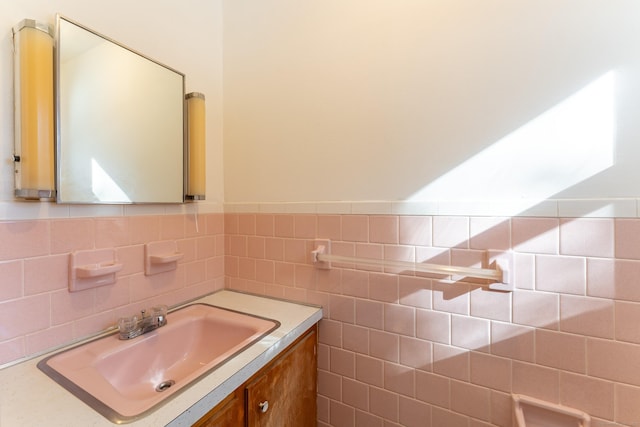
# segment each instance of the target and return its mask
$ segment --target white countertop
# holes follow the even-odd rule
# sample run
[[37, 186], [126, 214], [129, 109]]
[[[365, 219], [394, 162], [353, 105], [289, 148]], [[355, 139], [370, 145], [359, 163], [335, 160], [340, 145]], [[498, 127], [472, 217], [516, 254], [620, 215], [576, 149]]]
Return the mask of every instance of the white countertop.
[[[321, 308], [224, 290], [194, 301], [223, 307], [278, 320], [281, 324], [279, 328], [176, 396], [142, 419], [126, 424], [133, 427], [150, 426], [190, 426], [271, 360], [323, 317]], [[50, 427], [99, 426], [111, 427], [115, 425], [60, 386], [37, 368], [37, 362], [48, 355], [43, 356], [0, 370], [0, 427], [19, 427], [46, 426]]]

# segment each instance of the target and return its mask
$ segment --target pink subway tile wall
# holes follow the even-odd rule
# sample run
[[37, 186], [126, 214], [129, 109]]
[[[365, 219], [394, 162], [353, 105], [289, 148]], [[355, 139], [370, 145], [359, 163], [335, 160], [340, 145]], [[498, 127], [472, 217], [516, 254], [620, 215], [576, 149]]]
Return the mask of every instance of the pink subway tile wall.
[[[0, 221], [0, 365], [17, 360], [101, 331], [115, 324], [119, 316], [134, 314], [142, 308], [157, 304], [175, 305], [215, 291], [224, 287], [224, 216], [220, 214], [204, 214], [195, 219], [193, 215], [146, 216], [105, 218], [53, 219], [26, 221]], [[114, 284], [72, 293], [68, 292], [70, 252], [102, 248], [115, 248], [117, 260], [124, 265]], [[144, 243], [162, 240], [175, 240], [184, 256], [174, 271], [148, 276], [144, 272]], [[256, 228], [246, 228], [244, 220], [240, 230], [254, 234]], [[260, 279], [271, 278], [266, 274], [260, 274]], [[256, 224], [252, 217], [248, 224]]]
[[[197, 221], [190, 215], [62, 219], [0, 222], [0, 365], [93, 334], [113, 324], [118, 317], [155, 303], [177, 304], [224, 287], [324, 306], [325, 315], [320, 327], [318, 418], [319, 426], [512, 426], [510, 393], [522, 393], [589, 412], [597, 426], [640, 426], [640, 363], [640, 220], [364, 215], [258, 214], [202, 214]], [[335, 264], [331, 270], [316, 270], [309, 257], [316, 238], [330, 238], [335, 254], [372, 258], [487, 267], [494, 255], [511, 251], [515, 293], [489, 292], [472, 281], [447, 284], [432, 275], [350, 264]], [[116, 284], [71, 294], [67, 291], [69, 254], [75, 250], [114, 248], [123, 266]], [[174, 239], [184, 256], [175, 272], [144, 276], [144, 243]]]
[[[325, 316], [320, 325], [318, 403], [318, 426], [513, 427], [511, 393], [519, 393], [582, 410], [592, 415], [592, 426], [640, 426], [640, 219], [460, 217], [436, 216], [271, 214], [225, 214], [225, 284], [227, 288], [322, 305]], [[471, 280], [450, 284], [433, 275], [335, 262], [331, 270], [315, 269], [310, 255], [315, 239], [331, 239], [333, 254], [489, 268], [494, 256], [510, 251], [514, 293], [489, 292]], [[15, 283], [26, 283], [19, 268], [10, 264], [0, 266]], [[48, 251], [47, 242], [32, 242], [34, 251]], [[0, 297], [11, 298], [15, 290], [0, 289]], [[14, 348], [7, 342], [7, 352]]]

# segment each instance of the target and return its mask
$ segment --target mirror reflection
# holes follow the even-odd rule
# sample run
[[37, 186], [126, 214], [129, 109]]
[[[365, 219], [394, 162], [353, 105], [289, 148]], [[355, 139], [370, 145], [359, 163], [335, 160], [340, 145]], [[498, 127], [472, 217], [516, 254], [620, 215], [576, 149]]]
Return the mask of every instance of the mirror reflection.
[[150, 59], [59, 15], [57, 25], [57, 155], [58, 203], [179, 203], [183, 202], [184, 108], [184, 74]]

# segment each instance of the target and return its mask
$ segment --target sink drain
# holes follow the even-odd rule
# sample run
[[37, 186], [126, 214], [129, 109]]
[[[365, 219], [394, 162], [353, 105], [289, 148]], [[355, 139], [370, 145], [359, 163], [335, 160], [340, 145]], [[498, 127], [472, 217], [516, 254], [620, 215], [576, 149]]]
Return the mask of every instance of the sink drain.
[[173, 380], [166, 380], [168, 381], [164, 381], [157, 385], [155, 389], [158, 392], [162, 392], [168, 389], [175, 384], [175, 381]]

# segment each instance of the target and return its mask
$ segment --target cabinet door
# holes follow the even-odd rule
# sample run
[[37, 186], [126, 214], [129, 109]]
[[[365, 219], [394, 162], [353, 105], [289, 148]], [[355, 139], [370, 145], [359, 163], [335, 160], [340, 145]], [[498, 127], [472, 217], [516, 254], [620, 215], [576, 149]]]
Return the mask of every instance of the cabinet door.
[[317, 362], [316, 348], [317, 338], [316, 328], [312, 328], [303, 338], [253, 381], [246, 386], [247, 422], [247, 427], [315, 427], [317, 414], [316, 406]]
[[235, 392], [231, 394], [221, 402], [207, 414], [192, 426], [194, 427], [244, 427], [245, 423], [244, 412], [244, 390], [239, 388]]

